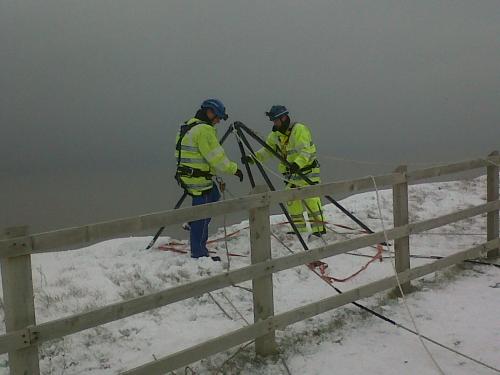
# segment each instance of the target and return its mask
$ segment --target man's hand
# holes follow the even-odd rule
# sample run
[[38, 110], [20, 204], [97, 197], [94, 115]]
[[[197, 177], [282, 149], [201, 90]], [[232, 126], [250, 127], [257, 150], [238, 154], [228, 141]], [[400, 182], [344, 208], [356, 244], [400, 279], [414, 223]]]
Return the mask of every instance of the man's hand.
[[243, 174], [241, 170], [240, 169], [236, 169], [238, 170], [233, 174], [238, 177], [241, 183], [243, 180]]
[[301, 169], [299, 165], [296, 163], [294, 162], [290, 164], [290, 169], [289, 167], [290, 173], [296, 173]]
[[254, 160], [251, 155], [247, 155], [241, 158], [241, 162], [245, 165], [247, 164], [245, 163], [252, 164], [254, 163]]

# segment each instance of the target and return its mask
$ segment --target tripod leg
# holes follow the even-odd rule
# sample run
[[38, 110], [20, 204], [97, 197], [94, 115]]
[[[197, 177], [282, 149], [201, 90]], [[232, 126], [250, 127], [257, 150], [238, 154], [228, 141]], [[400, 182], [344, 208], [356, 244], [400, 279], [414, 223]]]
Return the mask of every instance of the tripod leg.
[[[309, 249], [298, 229], [292, 219], [288, 212], [283, 203], [280, 203], [279, 205], [282, 211], [291, 225], [294, 232], [295, 233], [304, 249], [305, 250], [309, 250]], [[260, 172], [272, 192], [276, 190], [264, 169], [261, 164], [257, 159], [255, 162]], [[251, 154], [255, 154], [253, 149], [244, 135], [241, 130], [236, 127], [239, 136], [242, 141], [251, 153]]]
[[[146, 249], [150, 249], [156, 242], [158, 238], [161, 234], [165, 228], [165, 226], [161, 226], [155, 234], [153, 238], [150, 242], [146, 247]], [[222, 137], [219, 144], [223, 144], [229, 135], [233, 130], [234, 128], [232, 124], [231, 124], [225, 133]], [[182, 204], [187, 196], [188, 195], [186, 191], [185, 190], [183, 194], [181, 197], [174, 207], [174, 209], [178, 209]]]
[[[284, 164], [290, 168], [290, 163], [274, 150], [252, 130], [244, 124], [240, 122], [235, 122], [234, 125], [236, 129], [242, 129], [259, 143]], [[365, 230], [370, 233], [374, 233], [371, 229], [352, 214], [333, 198], [327, 195], [325, 197], [338, 208], [346, 215], [352, 220]], [[314, 185], [314, 183], [305, 175], [299, 171], [298, 174], [302, 179], [310, 185]]]

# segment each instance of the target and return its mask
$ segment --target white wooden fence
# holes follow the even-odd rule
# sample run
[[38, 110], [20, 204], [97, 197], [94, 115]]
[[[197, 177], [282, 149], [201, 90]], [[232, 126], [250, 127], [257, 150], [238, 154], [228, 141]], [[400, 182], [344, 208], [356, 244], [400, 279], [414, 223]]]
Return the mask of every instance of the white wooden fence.
[[[10, 228], [0, 242], [0, 253], [6, 327], [6, 334], [0, 336], [0, 353], [9, 353], [10, 374], [39, 374], [38, 345], [44, 342], [219, 289], [249, 280], [253, 281], [254, 307], [254, 324], [242, 328], [127, 371], [123, 374], [162, 374], [245, 342], [256, 339], [256, 352], [262, 356], [276, 351], [275, 332], [291, 324], [397, 286], [396, 276], [388, 277], [344, 293], [326, 298], [277, 315], [274, 315], [272, 274], [314, 261], [385, 241], [384, 232], [379, 232], [276, 259], [271, 258], [269, 207], [273, 204], [310, 197], [373, 190], [373, 181], [370, 177], [305, 187], [291, 190], [271, 192], [257, 189], [249, 196], [195, 207], [166, 211], [83, 226], [30, 235], [25, 227]], [[41, 324], [36, 324], [32, 281], [31, 254], [69, 250], [105, 240], [181, 222], [225, 214], [244, 210], [249, 211], [252, 265], [165, 290]], [[393, 187], [394, 228], [385, 231], [389, 240], [394, 240], [398, 276], [406, 290], [410, 290], [410, 281], [462, 261], [483, 256], [494, 257], [499, 256], [499, 153], [495, 151], [485, 158], [408, 172], [404, 166], [397, 168], [394, 173], [374, 177], [378, 188]], [[487, 168], [487, 203], [424, 221], [408, 223], [408, 183], [478, 168]], [[487, 212], [487, 242], [416, 268], [410, 268], [409, 236]]]

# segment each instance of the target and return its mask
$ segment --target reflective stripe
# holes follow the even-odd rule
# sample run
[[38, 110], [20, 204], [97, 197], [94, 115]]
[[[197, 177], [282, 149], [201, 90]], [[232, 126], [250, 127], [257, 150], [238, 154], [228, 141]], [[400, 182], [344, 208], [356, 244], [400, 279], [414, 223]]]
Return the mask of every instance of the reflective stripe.
[[320, 217], [322, 214], [322, 212], [320, 211], [316, 211], [314, 212], [310, 212], [311, 215], [315, 216], [319, 215]]
[[190, 146], [181, 144], [181, 150], [185, 151], [198, 152], [199, 152], [199, 151], [198, 147], [194, 146]]
[[284, 114], [288, 113], [288, 111], [286, 110], [282, 112], [273, 116], [275, 119], [283, 115]]
[[300, 145], [296, 147], [289, 150], [287, 151], [292, 152], [299, 152], [309, 147], [313, 146], [312, 141], [310, 145]]
[[305, 223], [301, 223], [297, 222], [294, 221], [295, 226], [298, 228], [306, 228], [306, 224]]
[[180, 158], [180, 162], [183, 163], [199, 163], [206, 164], [206, 163], [205, 159], [201, 158]]
[[303, 218], [303, 214], [294, 214], [296, 215], [291, 214], [290, 216], [293, 218]]
[[213, 185], [212, 181], [208, 181], [207, 183], [203, 184], [191, 184], [184, 182], [185, 185], [190, 189], [204, 189], [208, 187], [212, 187]]
[[301, 150], [303, 151], [300, 151], [300, 155], [302, 155], [306, 157], [309, 157], [315, 155], [315, 154], [314, 150], [313, 152], [309, 152], [305, 150]]
[[224, 170], [226, 169], [229, 164], [230, 166], [230, 161], [226, 158], [224, 158], [224, 159], [220, 161], [218, 166], [217, 166], [220, 170]]
[[207, 160], [212, 160], [214, 159], [221, 154], [225, 153], [221, 146], [219, 146], [215, 148], [215, 149], [211, 151], [205, 156]]

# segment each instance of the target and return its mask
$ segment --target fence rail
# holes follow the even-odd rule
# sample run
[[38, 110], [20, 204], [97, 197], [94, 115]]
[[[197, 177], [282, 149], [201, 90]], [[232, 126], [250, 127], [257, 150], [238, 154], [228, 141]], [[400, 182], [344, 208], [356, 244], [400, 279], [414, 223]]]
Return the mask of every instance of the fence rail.
[[[249, 195], [241, 198], [229, 199], [222, 202], [212, 203], [206, 205], [175, 210], [170, 210], [127, 218], [103, 222], [20, 237], [0, 240], [0, 258], [37, 253], [71, 250], [75, 246], [88, 245], [119, 236], [140, 232], [146, 230], [203, 218], [217, 216], [260, 207], [275, 203], [330, 194], [354, 193], [373, 189], [373, 181], [371, 177], [329, 183], [288, 190]], [[435, 167], [403, 173], [394, 173], [374, 177], [378, 187], [383, 188], [406, 182], [412, 182], [444, 175], [462, 172], [483, 167], [492, 167], [491, 163], [500, 164], [500, 156], [492, 155], [486, 158]]]
[[[247, 341], [256, 339], [256, 352], [264, 355], [275, 351], [274, 331], [288, 325], [396, 286], [396, 277], [390, 277], [274, 316], [272, 274], [317, 260], [383, 242], [387, 239], [394, 240], [398, 276], [408, 292], [412, 280], [465, 260], [482, 256], [499, 256], [498, 214], [500, 207], [498, 196], [498, 165], [500, 158], [496, 151], [484, 158], [408, 172], [404, 166], [390, 174], [311, 186], [286, 191], [266, 192], [257, 190], [245, 197], [189, 208], [161, 212], [43, 233], [28, 235], [22, 231], [13, 233], [0, 241], [0, 256], [2, 264], [2, 285], [4, 290], [7, 334], [0, 336], [0, 353], [9, 353], [11, 374], [38, 373], [38, 344], [71, 334], [245, 281], [252, 280], [254, 295], [254, 324], [128, 371], [124, 374], [154, 374], [172, 370]], [[250, 221], [252, 264], [242, 268], [158, 292], [37, 325], [34, 314], [30, 254], [69, 250], [75, 247], [162, 226], [235, 212], [242, 210], [249, 211]], [[360, 192], [374, 189], [374, 179], [378, 188], [393, 187], [394, 228], [380, 232], [271, 260], [269, 210], [271, 204], [321, 195]], [[408, 182], [485, 167], [487, 174], [487, 203], [431, 219], [413, 223], [408, 223]], [[420, 267], [410, 269], [408, 236], [482, 214], [487, 214], [487, 242]]]

